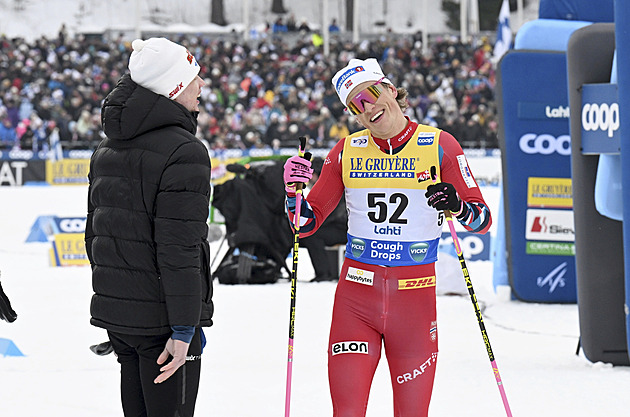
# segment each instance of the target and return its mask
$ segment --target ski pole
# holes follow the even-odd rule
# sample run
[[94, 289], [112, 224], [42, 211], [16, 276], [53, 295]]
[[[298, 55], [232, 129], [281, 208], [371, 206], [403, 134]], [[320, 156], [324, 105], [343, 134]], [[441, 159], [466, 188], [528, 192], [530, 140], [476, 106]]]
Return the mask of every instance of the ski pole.
[[[288, 352], [285, 404], [285, 417], [289, 417], [290, 413], [291, 389], [294, 341], [296, 298], [297, 280], [298, 253], [299, 245], [299, 234], [302, 198], [302, 183], [296, 183], [296, 204], [293, 222], [294, 232], [293, 257], [293, 261], [291, 277], [291, 295], [290, 310], [289, 329]], [[298, 150], [298, 155], [306, 159], [310, 159], [310, 153], [305, 153], [306, 137], [299, 137], [300, 144]]]
[[[466, 264], [462, 249], [456, 233], [452, 216], [450, 210], [444, 210], [443, 213], [448, 224], [451, 236], [453, 241], [463, 274], [470, 298], [472, 302], [481, 333], [492, 368], [507, 416], [512, 417], [512, 415], [503, 384], [485, 326], [482, 315]], [[431, 174], [434, 183], [439, 182], [436, 172], [435, 166], [431, 166]]]

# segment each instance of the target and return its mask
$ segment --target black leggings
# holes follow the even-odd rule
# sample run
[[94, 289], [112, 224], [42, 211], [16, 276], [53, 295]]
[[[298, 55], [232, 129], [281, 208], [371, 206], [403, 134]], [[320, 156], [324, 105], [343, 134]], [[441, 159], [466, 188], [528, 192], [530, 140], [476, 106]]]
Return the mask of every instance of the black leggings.
[[[171, 333], [155, 336], [126, 335], [107, 331], [121, 367], [121, 397], [123, 410], [125, 417], [193, 417], [198, 389], [201, 365], [201, 341], [199, 328], [197, 329], [189, 347], [186, 364], [177, 370], [175, 374], [161, 384], [157, 384], [153, 382], [160, 372], [161, 365], [157, 365], [157, 359], [163, 350]], [[170, 356], [166, 363], [170, 361]]]

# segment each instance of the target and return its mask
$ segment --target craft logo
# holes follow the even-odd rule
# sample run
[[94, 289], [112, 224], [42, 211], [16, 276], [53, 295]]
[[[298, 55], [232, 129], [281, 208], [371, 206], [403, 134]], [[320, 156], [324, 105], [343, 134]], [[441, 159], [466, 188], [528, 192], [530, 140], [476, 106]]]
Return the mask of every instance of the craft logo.
[[406, 279], [398, 279], [398, 290], [404, 290], [425, 288], [432, 287], [436, 285], [436, 276], [431, 276], [427, 277]]
[[409, 249], [409, 253], [413, 260], [417, 262], [422, 262], [425, 258], [428, 252], [429, 244], [425, 242], [418, 242], [410, 245]]
[[355, 258], [359, 258], [364, 253], [366, 246], [365, 241], [362, 240], [357, 238], [353, 238], [351, 242], [351, 248], [352, 254]]
[[403, 374], [396, 377], [397, 384], [401, 384], [409, 382], [422, 375], [436, 362], [438, 353], [434, 351], [428, 359], [416, 367], [411, 371]]
[[346, 280], [369, 286], [373, 286], [374, 278], [374, 272], [356, 268], [352, 267], [349, 267], [346, 276]]
[[358, 341], [345, 341], [332, 344], [331, 349], [333, 356], [338, 354], [353, 353], [368, 354], [368, 342]]

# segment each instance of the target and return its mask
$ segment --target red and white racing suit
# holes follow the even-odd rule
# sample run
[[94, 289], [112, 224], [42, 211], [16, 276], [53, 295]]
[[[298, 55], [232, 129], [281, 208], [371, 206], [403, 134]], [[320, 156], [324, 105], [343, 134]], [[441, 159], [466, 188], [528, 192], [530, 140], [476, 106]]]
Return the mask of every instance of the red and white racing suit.
[[[384, 345], [393, 387], [395, 417], [416, 417], [427, 416], [432, 390], [438, 352], [435, 283], [435, 265], [444, 216], [428, 205], [424, 196], [427, 186], [433, 183], [430, 173], [433, 165], [441, 181], [453, 184], [464, 204], [457, 218], [468, 231], [486, 233], [491, 225], [490, 214], [460, 146], [451, 135], [441, 130], [409, 121], [405, 130], [395, 138], [384, 140], [372, 137], [368, 130], [357, 132], [338, 142], [327, 156], [319, 179], [302, 202], [300, 234], [306, 236], [312, 234], [336, 206], [344, 192], [348, 211], [348, 239], [346, 254], [336, 291], [328, 349], [329, 382], [335, 417], [365, 417], [371, 383]], [[287, 203], [289, 218], [293, 224], [295, 197], [288, 194]]]

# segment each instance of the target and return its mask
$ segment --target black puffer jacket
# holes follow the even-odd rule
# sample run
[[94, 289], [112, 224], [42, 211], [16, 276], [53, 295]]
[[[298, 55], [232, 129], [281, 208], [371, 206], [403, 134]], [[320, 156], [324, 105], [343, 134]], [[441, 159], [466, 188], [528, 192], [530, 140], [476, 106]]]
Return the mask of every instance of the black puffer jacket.
[[207, 224], [210, 190], [210, 161], [206, 148], [194, 135], [197, 125], [196, 117], [183, 106], [137, 85], [125, 74], [105, 100], [102, 111], [102, 120], [106, 137], [92, 156], [89, 174], [88, 211], [85, 235], [86, 249], [92, 268], [93, 295], [91, 306], [91, 324], [119, 333], [150, 335], [167, 333], [173, 325], [211, 326], [212, 322], [212, 285], [209, 269], [209, 247], [207, 239]]

